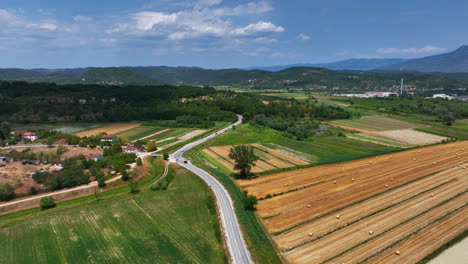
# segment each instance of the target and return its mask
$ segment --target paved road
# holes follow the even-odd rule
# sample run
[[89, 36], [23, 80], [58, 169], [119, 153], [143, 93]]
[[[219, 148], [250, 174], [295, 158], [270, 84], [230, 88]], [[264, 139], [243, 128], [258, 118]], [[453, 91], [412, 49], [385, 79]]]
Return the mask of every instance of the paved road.
[[[222, 184], [214, 177], [207, 172], [191, 164], [191, 162], [182, 157], [183, 153], [198, 145], [203, 143], [212, 138], [232, 128], [232, 125], [197, 141], [186, 145], [170, 156], [171, 161], [174, 161], [196, 174], [208, 184], [215, 194], [221, 213], [222, 223], [226, 234], [228, 247], [234, 263], [244, 264], [253, 263], [244, 240], [242, 234], [234, 209], [233, 202], [229, 194]], [[238, 116], [238, 121], [234, 125], [238, 125], [242, 123], [242, 117]]]

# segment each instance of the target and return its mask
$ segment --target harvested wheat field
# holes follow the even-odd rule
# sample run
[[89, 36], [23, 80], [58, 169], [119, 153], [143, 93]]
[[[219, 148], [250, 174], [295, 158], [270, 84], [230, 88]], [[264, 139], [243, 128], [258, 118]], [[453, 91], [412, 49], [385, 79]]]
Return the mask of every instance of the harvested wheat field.
[[[268, 175], [250, 180], [239, 180], [238, 184], [250, 193], [260, 198], [268, 195], [273, 197], [261, 200], [257, 206], [259, 215], [284, 257], [291, 263], [357, 263], [362, 262], [383, 263], [415, 263], [464, 231], [468, 226], [467, 218], [468, 208], [468, 141], [417, 149], [337, 164], [325, 165], [299, 170]], [[433, 242], [437, 236], [437, 243]]]
[[87, 136], [87, 137], [99, 134], [100, 133], [115, 134], [137, 127], [141, 125], [138, 123], [116, 123], [118, 124], [113, 124], [94, 129], [80, 132], [78, 133], [73, 134], [80, 137], [84, 137]]
[[[258, 144], [251, 144], [255, 149], [255, 153], [260, 159], [256, 162], [256, 166], [252, 167], [252, 172], [257, 173], [282, 168], [288, 168], [293, 167], [299, 165], [308, 165], [309, 163], [305, 161], [299, 159], [277, 150], [272, 149]], [[233, 147], [231, 146], [217, 146], [215, 147], [211, 147], [204, 150], [205, 153], [230, 170], [233, 171], [234, 161], [228, 157], [230, 149]]]
[[366, 133], [363, 135], [378, 138], [395, 141], [407, 144], [414, 145], [426, 145], [438, 143], [442, 142], [443, 140], [447, 140], [448, 138], [440, 136], [422, 132], [409, 129], [403, 129], [399, 130], [393, 130], [376, 132]]

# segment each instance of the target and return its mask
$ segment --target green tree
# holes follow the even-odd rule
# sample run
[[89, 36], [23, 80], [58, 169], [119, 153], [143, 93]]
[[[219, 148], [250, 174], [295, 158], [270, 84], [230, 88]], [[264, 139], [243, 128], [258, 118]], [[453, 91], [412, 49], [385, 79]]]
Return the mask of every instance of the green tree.
[[138, 166], [142, 166], [142, 160], [139, 156], [136, 161], [136, 163]]
[[129, 183], [130, 193], [132, 194], [136, 194], [140, 192], [139, 188], [138, 187], [138, 183], [133, 181], [130, 181]]
[[4, 122], [3, 121], [0, 125], [0, 140], [5, 140], [9, 138], [10, 136], [11, 129], [8, 123]]
[[0, 183], [0, 201], [6, 201], [14, 198], [15, 195], [13, 186], [12, 186], [8, 183]]
[[163, 157], [164, 160], [168, 160], [169, 158], [169, 154], [166, 152], [164, 152]]
[[55, 141], [56, 140], [52, 137], [48, 137], [50, 138], [47, 138], [46, 143], [49, 147], [51, 147]]
[[37, 189], [33, 186], [31, 187], [30, 188], [30, 192], [33, 196], [34, 195], [38, 193]]
[[150, 152], [157, 150], [157, 145], [155, 141], [149, 141], [146, 143], [147, 151]]
[[102, 171], [98, 171], [95, 176], [96, 179], [98, 183], [98, 187], [100, 188], [104, 188], [106, 186], [104, 173]]
[[54, 198], [52, 196], [49, 196], [41, 198], [40, 202], [40, 206], [41, 210], [44, 210], [52, 208], [56, 206]]
[[125, 170], [124, 169], [121, 173], [122, 179], [124, 181], [128, 181], [130, 180], [130, 176], [128, 172]]
[[233, 159], [235, 162], [234, 169], [239, 170], [240, 170], [240, 176], [241, 178], [245, 178], [250, 175], [251, 168], [255, 165], [258, 158], [255, 154], [254, 152], [254, 148], [252, 146], [244, 145], [237, 145], [230, 149], [229, 158]]
[[258, 201], [256, 197], [252, 195], [246, 195], [243, 202], [244, 208], [245, 210], [249, 210], [253, 211], [256, 210], [256, 206], [258, 203]]

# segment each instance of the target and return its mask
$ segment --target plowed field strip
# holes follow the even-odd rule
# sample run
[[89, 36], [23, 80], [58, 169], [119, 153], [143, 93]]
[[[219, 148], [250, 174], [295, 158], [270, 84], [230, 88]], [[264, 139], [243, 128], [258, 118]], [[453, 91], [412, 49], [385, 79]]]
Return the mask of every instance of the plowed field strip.
[[[387, 189], [404, 184], [436, 171], [459, 164], [460, 159], [454, 159], [453, 157], [441, 154], [442, 156], [437, 159], [437, 164], [430, 163], [428, 161], [410, 164], [412, 162], [394, 164], [394, 166], [389, 166], [373, 171], [365, 170], [355, 178], [354, 185], [351, 176], [346, 176], [336, 184], [328, 182], [294, 192], [288, 193], [283, 195], [260, 201], [258, 208], [262, 217], [266, 217], [280, 213], [279, 218], [284, 217], [291, 211], [300, 210], [305, 204], [322, 203], [332, 198], [333, 202], [339, 200], [345, 204], [350, 204], [365, 197], [373, 196]], [[468, 160], [468, 155], [464, 154], [457, 157], [463, 157], [463, 160]], [[251, 193], [253, 193], [250, 188], [246, 188]]]
[[[453, 196], [454, 193], [458, 193], [464, 191], [468, 187], [466, 184], [461, 186], [459, 182], [455, 181], [436, 189], [437, 196], [431, 197], [428, 195], [421, 195], [392, 207], [391, 207], [376, 214], [371, 214], [368, 218], [364, 212], [362, 215], [363, 219], [358, 219], [347, 226], [346, 229], [349, 230], [350, 226], [359, 225], [363, 225], [378, 224], [380, 221], [388, 223], [386, 227], [385, 224], [373, 227], [368, 227], [376, 233], [380, 230], [388, 229], [393, 223], [397, 223], [420, 213], [428, 209]], [[324, 219], [330, 222], [342, 222], [340, 214], [340, 219], [336, 219], [333, 215]], [[326, 239], [328, 235], [332, 236], [335, 230], [331, 230], [329, 234], [325, 233], [325, 237], [319, 237], [316, 239]], [[315, 241], [313, 240], [302, 243], [302, 245]], [[308, 233], [303, 233], [303, 237], [307, 237]], [[338, 233], [340, 229], [336, 229]], [[326, 224], [323, 221], [322, 224]], [[300, 246], [301, 244], [296, 245]]]
[[[408, 200], [413, 199], [421, 195], [429, 195], [428, 192], [439, 192], [442, 186], [455, 181], [452, 169], [410, 184], [398, 189], [393, 190], [382, 195], [365, 201], [359, 204], [335, 212], [335, 214], [340, 215], [340, 220], [330, 220], [336, 216], [320, 216], [315, 220], [281, 234], [275, 237], [279, 247], [283, 249], [288, 249], [305, 243], [314, 239], [325, 235], [333, 231], [370, 216], [399, 204]], [[313, 237], [308, 237], [309, 232], [313, 232]]]
[[[432, 146], [426, 148], [379, 156], [378, 158], [368, 158], [356, 161], [352, 161], [339, 164], [324, 165], [305, 169], [268, 175], [247, 181], [238, 181], [238, 184], [244, 187], [248, 186], [250, 188], [249, 193], [264, 190], [260, 197], [273, 193], [269, 191], [273, 187], [282, 187], [275, 192], [282, 193], [302, 187], [311, 184], [311, 181], [322, 181], [333, 177], [338, 174], [343, 175], [347, 174], [351, 176], [355, 177], [363, 173], [363, 171], [374, 171], [391, 167], [390, 161], [396, 167], [424, 162], [432, 162], [445, 155], [451, 154], [455, 158], [455, 152], [463, 153], [461, 150], [466, 147], [468, 153], [468, 142], [459, 142], [451, 144]], [[417, 158], [416, 162], [412, 158]], [[290, 181], [288, 185], [284, 184]], [[269, 183], [269, 185], [263, 185]]]
[[224, 166], [232, 171], [233, 171], [233, 167], [234, 165], [217, 154], [210, 149], [204, 149], [203, 151], [208, 155], [213, 158], [218, 162], [222, 164]]
[[[465, 205], [468, 198], [468, 194], [466, 190], [460, 195], [453, 196], [453, 192], [449, 189], [448, 193], [438, 195], [443, 196], [438, 199], [439, 204], [429, 203], [429, 205], [419, 210], [417, 205], [402, 205], [402, 211], [390, 216], [387, 214], [379, 214], [359, 223], [338, 231], [324, 238], [292, 250], [285, 254], [291, 263], [322, 263], [342, 254], [340, 252], [346, 252], [358, 247], [362, 244], [366, 243], [375, 237], [381, 236], [400, 225], [411, 222], [416, 229], [424, 225], [420, 222], [427, 219], [428, 223], [444, 215], [457, 208]], [[373, 231], [373, 235], [369, 235], [369, 231]]]
[[293, 157], [284, 153], [280, 151], [275, 150], [259, 144], [251, 144], [255, 147], [265, 151], [273, 155], [289, 162], [296, 165], [308, 165], [309, 163], [300, 159]]
[[[219, 146], [215, 147], [210, 147], [209, 149], [213, 151], [215, 153], [224, 158], [233, 164], [235, 164], [233, 160], [229, 158], [229, 153], [232, 146]], [[270, 170], [276, 169], [277, 168], [263, 161], [260, 160], [256, 162], [256, 166], [252, 167], [252, 172], [256, 173], [265, 171]]]

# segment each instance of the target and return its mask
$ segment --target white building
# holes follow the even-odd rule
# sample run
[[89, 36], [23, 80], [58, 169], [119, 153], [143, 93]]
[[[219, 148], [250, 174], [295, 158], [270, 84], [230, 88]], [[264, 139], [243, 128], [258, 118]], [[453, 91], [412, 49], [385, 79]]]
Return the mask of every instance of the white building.
[[27, 132], [23, 134], [24, 138], [28, 139], [32, 141], [38, 140], [39, 139], [36, 133], [28, 132]]

